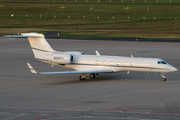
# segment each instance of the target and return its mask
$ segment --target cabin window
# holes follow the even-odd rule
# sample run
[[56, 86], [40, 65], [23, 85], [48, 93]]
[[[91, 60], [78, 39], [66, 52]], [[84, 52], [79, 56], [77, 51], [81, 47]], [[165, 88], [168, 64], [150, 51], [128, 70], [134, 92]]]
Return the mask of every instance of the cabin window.
[[106, 61], [103, 61], [102, 64], [105, 65], [106, 63]]
[[127, 64], [126, 62], [123, 63], [125, 67]]
[[113, 65], [113, 63], [114, 62], [110, 61], [110, 65]]
[[158, 61], [158, 64], [168, 64], [164, 61]]
[[135, 64], [132, 62], [129, 64], [132, 66]]
[[99, 61], [94, 62], [97, 64], [99, 64]]
[[117, 65], [120, 65], [119, 61], [118, 63], [117, 61]]

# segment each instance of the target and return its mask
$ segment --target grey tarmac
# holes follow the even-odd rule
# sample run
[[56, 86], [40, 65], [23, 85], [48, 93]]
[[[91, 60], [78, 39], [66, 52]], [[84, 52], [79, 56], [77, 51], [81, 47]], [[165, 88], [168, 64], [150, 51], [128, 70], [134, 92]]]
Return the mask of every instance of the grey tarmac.
[[[126, 72], [101, 74], [95, 79], [91, 79], [88, 77], [86, 81], [80, 81], [79, 78], [80, 74], [58, 75], [39, 75], [31, 74], [26, 64], [28, 62], [37, 70], [40, 72], [67, 71], [68, 69], [55, 66], [51, 67], [51, 65], [34, 60], [33, 54], [27, 39], [21, 38], [12, 39], [8, 38], [0, 37], [0, 115], [0, 120], [39, 120], [43, 119], [52, 120], [105, 120], [113, 119], [128, 120], [180, 120], [180, 86], [179, 71], [165, 74], [167, 78], [167, 82], [161, 82], [161, 76], [157, 73], [148, 73], [131, 72], [128, 75]], [[172, 42], [128, 41], [94, 40], [72, 39], [47, 39], [52, 48], [59, 51], [81, 51], [87, 54], [95, 54], [95, 50], [99, 51], [101, 55], [131, 56], [131, 54], [135, 57], [143, 57], [160, 58], [179, 69], [180, 69], [180, 42]]]

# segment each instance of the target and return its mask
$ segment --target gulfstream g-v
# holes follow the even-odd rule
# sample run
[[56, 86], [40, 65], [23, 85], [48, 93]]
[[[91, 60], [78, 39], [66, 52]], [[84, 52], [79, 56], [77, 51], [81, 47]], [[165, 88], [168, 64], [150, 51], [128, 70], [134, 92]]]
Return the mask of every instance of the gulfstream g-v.
[[90, 73], [90, 78], [94, 78], [100, 73], [111, 73], [125, 71], [128, 73], [131, 71], [141, 72], [145, 72], [149, 73], [150, 72], [159, 73], [162, 77], [162, 81], [166, 81], [166, 76], [165, 78], [164, 73], [167, 73], [177, 71], [177, 69], [169, 64], [163, 60], [158, 58], [143, 58], [135, 57], [131, 56], [131, 57], [110, 56], [102, 55], [97, 51], [95, 51], [96, 55], [86, 55], [82, 52], [72, 51], [57, 51], [53, 50], [46, 40], [43, 34], [33, 33], [22, 33], [21, 35], [13, 36], [5, 36], [8, 37], [27, 37], [31, 46], [35, 59], [36, 59], [43, 62], [62, 67], [73, 69], [73, 71], [69, 71], [47, 72], [37, 72], [28, 62], [27, 64], [30, 69], [31, 72], [37, 74], [41, 75], [54, 74], [81, 74], [79, 78], [82, 82], [86, 79], [86, 75]]

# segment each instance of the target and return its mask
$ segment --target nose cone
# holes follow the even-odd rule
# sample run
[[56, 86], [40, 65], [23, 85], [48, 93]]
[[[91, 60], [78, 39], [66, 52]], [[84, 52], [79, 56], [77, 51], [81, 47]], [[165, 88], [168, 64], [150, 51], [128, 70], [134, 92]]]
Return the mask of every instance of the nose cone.
[[170, 72], [174, 72], [179, 70], [178, 69], [172, 66], [169, 67]]

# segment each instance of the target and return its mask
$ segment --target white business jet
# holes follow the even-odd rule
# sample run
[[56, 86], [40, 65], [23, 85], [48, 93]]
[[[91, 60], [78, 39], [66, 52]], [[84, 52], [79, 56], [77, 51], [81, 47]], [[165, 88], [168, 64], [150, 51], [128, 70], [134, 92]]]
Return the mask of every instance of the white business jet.
[[149, 73], [150, 72], [159, 73], [162, 77], [162, 81], [166, 81], [166, 76], [165, 78], [164, 73], [167, 73], [177, 71], [177, 69], [169, 64], [163, 60], [158, 58], [145, 58], [133, 57], [131, 54], [131, 57], [109, 56], [100, 55], [99, 51], [95, 51], [96, 55], [86, 55], [82, 52], [73, 51], [69, 51], [61, 52], [53, 50], [46, 40], [43, 34], [33, 33], [22, 33], [21, 35], [11, 36], [5, 36], [8, 37], [27, 37], [31, 46], [33, 52], [36, 59], [43, 62], [58, 66], [74, 69], [74, 71], [70, 71], [48, 72], [37, 72], [28, 62], [27, 64], [31, 72], [37, 74], [41, 75], [54, 74], [83, 74], [78, 78], [83, 82], [86, 78], [86, 74], [90, 74], [90, 78], [94, 78], [100, 73], [110, 73], [123, 71], [127, 71], [128, 74], [131, 71], [141, 72], [145, 72]]

